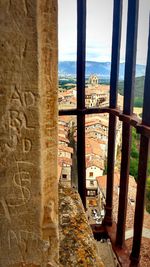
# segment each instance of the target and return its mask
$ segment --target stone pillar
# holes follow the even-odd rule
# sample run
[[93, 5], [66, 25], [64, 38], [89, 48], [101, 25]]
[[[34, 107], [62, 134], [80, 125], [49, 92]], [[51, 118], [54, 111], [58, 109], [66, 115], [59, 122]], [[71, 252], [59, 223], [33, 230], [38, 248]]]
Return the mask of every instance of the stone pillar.
[[59, 266], [58, 261], [58, 192], [57, 169], [57, 0], [0, 0], [0, 267], [17, 267], [24, 266], [45, 267]]

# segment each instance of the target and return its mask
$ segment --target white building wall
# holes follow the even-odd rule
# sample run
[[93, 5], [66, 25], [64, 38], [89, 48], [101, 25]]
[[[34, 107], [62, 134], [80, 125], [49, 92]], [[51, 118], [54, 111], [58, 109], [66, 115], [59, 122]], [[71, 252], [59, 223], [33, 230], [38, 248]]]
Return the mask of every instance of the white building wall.
[[[86, 168], [86, 179], [96, 180], [96, 177], [104, 175], [103, 174], [103, 170], [95, 166], [90, 167]], [[93, 172], [93, 177], [92, 175]]]
[[92, 179], [86, 179], [86, 188], [89, 189], [97, 189], [98, 188], [97, 181]]

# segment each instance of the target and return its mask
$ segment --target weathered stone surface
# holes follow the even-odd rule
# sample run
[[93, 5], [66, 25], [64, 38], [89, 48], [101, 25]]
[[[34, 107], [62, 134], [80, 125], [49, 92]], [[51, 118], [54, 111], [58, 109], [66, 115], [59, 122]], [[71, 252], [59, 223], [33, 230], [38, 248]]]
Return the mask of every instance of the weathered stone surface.
[[73, 189], [65, 187], [62, 185], [60, 185], [59, 194], [59, 209], [60, 231], [60, 266], [63, 267], [104, 267], [102, 262], [98, 255], [97, 250], [96, 242], [94, 239], [91, 229], [89, 225], [78, 193], [76, 193]]
[[58, 239], [57, 204], [58, 200], [57, 195], [57, 74], [57, 1], [53, 0], [0, 0], [0, 113], [0, 267], [37, 266], [58, 266]]

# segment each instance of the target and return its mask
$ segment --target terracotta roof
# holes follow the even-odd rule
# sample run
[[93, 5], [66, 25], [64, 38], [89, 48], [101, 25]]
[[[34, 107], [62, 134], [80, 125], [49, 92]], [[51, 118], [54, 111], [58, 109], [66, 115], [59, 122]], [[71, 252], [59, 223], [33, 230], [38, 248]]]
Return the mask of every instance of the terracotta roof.
[[59, 92], [58, 99], [64, 98], [63, 97], [63, 92]]
[[[150, 259], [150, 239], [148, 238], [142, 237], [141, 243], [141, 247], [140, 256], [141, 256], [140, 261], [140, 266], [147, 267], [149, 267]], [[129, 225], [132, 230], [134, 223], [134, 211], [135, 210], [131, 211], [131, 207], [129, 210], [129, 205], [128, 205], [127, 222], [127, 228]], [[150, 214], [145, 211], [144, 213], [144, 217], [143, 228], [149, 229], [150, 232]], [[131, 252], [132, 246], [133, 238], [130, 238], [125, 241], [127, 246]], [[131, 215], [130, 216], [128, 215], [129, 211]], [[132, 221], [131, 219], [132, 217]], [[129, 223], [130, 221], [130, 225]]]
[[96, 140], [93, 138], [86, 137], [85, 141], [86, 143], [86, 145], [96, 145], [97, 144], [97, 140]]
[[76, 91], [77, 90], [75, 86], [74, 88], [68, 89], [67, 92], [70, 93], [74, 91], [75, 90]]
[[106, 117], [109, 118], [108, 114], [107, 113], [105, 114], [90, 114], [86, 117], [86, 121], [96, 120], [100, 120], [106, 118]]
[[128, 194], [128, 198], [133, 199], [137, 198], [136, 197], [137, 184], [134, 178], [135, 177], [129, 176], [129, 185]]
[[59, 121], [59, 123], [64, 122], [68, 123], [71, 119], [69, 116], [60, 116], [59, 119], [58, 123]]
[[89, 136], [87, 133], [87, 137], [95, 141], [100, 145], [105, 144], [107, 144], [107, 139], [105, 140], [100, 139], [102, 138], [98, 138], [98, 136], [92, 136], [94, 135], [91, 136], [89, 131]]
[[60, 141], [62, 141], [66, 143], [69, 143], [69, 139], [61, 136], [59, 134], [58, 139]]
[[104, 154], [104, 152], [100, 146], [101, 145], [97, 142], [98, 141], [92, 138], [86, 138], [86, 154], [95, 154], [99, 156], [103, 156]]
[[103, 170], [104, 170], [104, 161], [102, 160], [92, 160], [86, 159], [86, 168], [88, 168], [94, 166], [95, 166]]
[[102, 119], [92, 119], [92, 120], [87, 122], [86, 120], [85, 125], [85, 126], [89, 126], [93, 125], [98, 124], [108, 127], [108, 120], [104, 119], [100, 118]]
[[[119, 191], [118, 190], [120, 183], [120, 173], [118, 172], [116, 172], [114, 176], [114, 180], [113, 197], [113, 220], [117, 223], [118, 211]], [[127, 229], [129, 229], [133, 227], [134, 215], [134, 213], [135, 205], [132, 205], [131, 201], [130, 203], [130, 198], [128, 195], [127, 211], [126, 228]], [[106, 182], [107, 177], [105, 174], [104, 176], [98, 177], [97, 178], [98, 185], [101, 189], [105, 195], [106, 193]], [[135, 185], [134, 181], [134, 177], [130, 176], [129, 179], [129, 193], [130, 191], [133, 193], [129, 195], [132, 196], [132, 200], [136, 199], [135, 198], [135, 194], [136, 190], [134, 186], [132, 190], [132, 185]]]
[[[75, 93], [72, 91], [76, 91], [76, 88], [72, 88], [72, 89], [67, 90], [63, 92], [61, 92], [61, 97], [65, 98], [68, 97], [72, 97], [74, 94]], [[60, 94], [59, 95], [60, 97]]]
[[58, 149], [69, 153], [73, 154], [73, 148], [71, 147], [60, 145], [58, 145]]
[[[144, 236], [141, 241], [141, 248], [140, 257], [141, 255], [140, 262], [140, 266], [145, 267], [149, 267], [150, 265], [150, 240], [148, 238], [144, 238]], [[126, 239], [126, 244], [129, 250], [130, 253], [132, 249], [132, 243], [133, 239], [131, 238], [127, 240]]]
[[[134, 177], [130, 176], [129, 177], [129, 183], [128, 194], [127, 211], [126, 226], [126, 230], [128, 229], [132, 229], [134, 224], [134, 217], [135, 207], [136, 195], [136, 191], [137, 185], [135, 180]], [[118, 204], [119, 198], [118, 189], [120, 177], [120, 173], [118, 172], [116, 172], [114, 176], [114, 181], [113, 200], [113, 218], [117, 223], [118, 211]], [[106, 186], [106, 174], [105, 176], [97, 177], [98, 186], [102, 189], [105, 194]], [[149, 213], [145, 211], [144, 214], [144, 220], [143, 227], [150, 229], [150, 215]]]
[[[106, 185], [107, 181], [107, 175], [102, 176], [96, 177], [96, 178], [98, 185], [98, 186], [101, 190], [105, 196], [106, 198], [106, 189], [107, 183]], [[118, 189], [120, 178], [120, 176], [117, 172], [114, 176], [114, 191], [115, 189], [118, 194]], [[114, 195], [113, 196], [114, 198]]]
[[92, 147], [87, 147], [86, 145], [86, 153], [87, 157], [89, 155], [94, 155], [102, 158], [104, 155], [104, 151], [102, 151], [101, 147], [100, 150], [98, 146], [97, 148], [95, 147], [96, 148]]
[[[103, 135], [106, 135], [106, 131], [105, 131], [102, 129], [91, 129], [90, 132], [93, 133], [91, 132], [101, 134]], [[88, 133], [87, 132], [87, 134], [88, 134]]]
[[107, 177], [105, 174], [104, 176], [100, 176], [96, 177], [97, 183], [98, 183], [98, 187], [103, 190], [106, 190], [106, 181]]
[[106, 97], [109, 95], [105, 92], [101, 91], [101, 89], [99, 88], [88, 87], [90, 88], [86, 88], [85, 93], [86, 95], [90, 95], [94, 94], [101, 95], [103, 98], [103, 96]]
[[[136, 187], [137, 187], [134, 177], [130, 176], [129, 176], [129, 187], [128, 194], [129, 198], [134, 198], [136, 193]], [[100, 188], [102, 189], [106, 189], [106, 187], [107, 175], [103, 175], [105, 176], [101, 176], [97, 177], [97, 181]], [[120, 174], [119, 172], [115, 172], [114, 177], [114, 187], [117, 187], [117, 189], [120, 184]]]
[[94, 137], [89, 134], [88, 136], [87, 134], [87, 137], [92, 139], [98, 142], [99, 145], [106, 145], [107, 144], [107, 140], [103, 140], [95, 136]]
[[145, 210], [144, 217], [144, 227], [150, 229], [150, 214], [146, 211]]
[[[134, 202], [132, 205], [131, 202], [129, 200], [129, 196], [128, 198], [127, 205], [127, 209], [126, 226], [126, 230], [134, 228], [133, 227], [134, 221], [134, 217], [135, 207]], [[118, 188], [114, 187], [113, 196], [113, 219], [116, 223], [117, 221], [118, 215], [118, 211], [119, 197], [119, 193]], [[133, 197], [132, 200], [135, 200]]]
[[75, 104], [77, 101], [76, 97], [72, 96], [69, 101]]
[[62, 129], [58, 129], [58, 135], [64, 135], [65, 138], [66, 136], [66, 132]]
[[[68, 131], [68, 126], [62, 125], [63, 124], [58, 124], [58, 130], [62, 130], [66, 132]], [[60, 121], [61, 122], [59, 119], [58, 123]]]
[[[96, 85], [95, 89], [98, 89], [102, 92], [108, 92], [110, 90], [110, 86], [109, 85], [105, 85], [99, 84], [101, 85]], [[94, 87], [90, 85], [88, 87], [89, 89], [93, 89], [94, 91]]]
[[63, 164], [66, 164], [71, 166], [72, 164], [72, 159], [71, 158], [63, 157], [58, 157], [58, 164], [61, 166], [63, 166]]
[[73, 95], [73, 91], [71, 90], [72, 91], [68, 90], [64, 92], [62, 92], [62, 94], [64, 98], [67, 97], [71, 97]]

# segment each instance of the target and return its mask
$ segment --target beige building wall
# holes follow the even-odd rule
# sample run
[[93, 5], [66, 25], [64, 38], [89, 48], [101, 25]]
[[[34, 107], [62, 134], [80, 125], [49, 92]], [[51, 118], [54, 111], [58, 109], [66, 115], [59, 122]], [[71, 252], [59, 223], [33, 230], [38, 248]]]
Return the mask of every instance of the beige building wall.
[[103, 170], [95, 166], [91, 166], [91, 167], [86, 168], [86, 175], [87, 179], [96, 180], [96, 177], [104, 175], [103, 174]]
[[69, 165], [63, 165], [62, 168], [61, 178], [60, 178], [63, 183], [69, 185], [67, 186], [71, 186], [71, 166]]
[[0, 0], [0, 93], [0, 267], [39, 266], [43, 267], [52, 266], [59, 266], [58, 261], [58, 221], [57, 214], [58, 210], [57, 205], [58, 201], [57, 192], [58, 183], [57, 178], [57, 0], [20, 0], [6, 1]]

